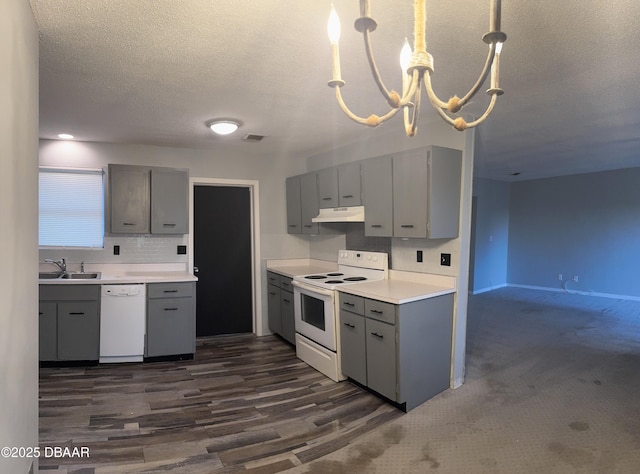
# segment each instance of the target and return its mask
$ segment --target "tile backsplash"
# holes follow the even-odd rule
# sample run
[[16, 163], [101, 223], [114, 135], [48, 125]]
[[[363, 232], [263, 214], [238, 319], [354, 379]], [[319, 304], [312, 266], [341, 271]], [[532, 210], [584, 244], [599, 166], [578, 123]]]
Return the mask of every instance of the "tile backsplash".
[[392, 239], [389, 237], [369, 237], [364, 235], [364, 223], [358, 223], [346, 223], [346, 250], [357, 250], [388, 253], [389, 255], [389, 268], [392, 268], [392, 257], [391, 253], [392, 247], [391, 243]]
[[[187, 254], [177, 255], [177, 249], [178, 245], [188, 245], [189, 234], [183, 235], [162, 236], [150, 235], [112, 236], [105, 236], [103, 249], [87, 249], [65, 248], [40, 249], [39, 254], [40, 263], [49, 258], [54, 259], [65, 258], [69, 264], [78, 264], [83, 261], [87, 263], [187, 263], [190, 250], [187, 246]], [[114, 246], [119, 246], [119, 255], [114, 255]]]

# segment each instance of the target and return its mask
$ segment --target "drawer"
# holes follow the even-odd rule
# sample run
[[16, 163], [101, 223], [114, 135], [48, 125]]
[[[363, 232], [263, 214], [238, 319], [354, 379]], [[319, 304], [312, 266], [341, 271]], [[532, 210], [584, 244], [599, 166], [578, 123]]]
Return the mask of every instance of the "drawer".
[[162, 298], [189, 297], [194, 295], [194, 282], [176, 282], [174, 283], [157, 283], [147, 284], [147, 295], [149, 299]]
[[48, 300], [49, 301], [85, 301], [100, 300], [100, 294], [101, 286], [93, 284], [89, 285], [80, 284], [80, 285], [73, 284], [41, 285], [39, 287], [39, 299], [44, 301]]
[[395, 324], [396, 306], [392, 304], [375, 300], [366, 299], [364, 304], [365, 310], [364, 314], [367, 317], [392, 324]]
[[340, 293], [340, 309], [354, 313], [364, 315], [364, 298], [359, 296], [352, 295], [343, 293]]
[[292, 278], [280, 275], [280, 287], [284, 290], [292, 292], [293, 291]]
[[280, 280], [281, 276], [273, 272], [267, 271], [267, 283], [270, 284], [280, 287]]

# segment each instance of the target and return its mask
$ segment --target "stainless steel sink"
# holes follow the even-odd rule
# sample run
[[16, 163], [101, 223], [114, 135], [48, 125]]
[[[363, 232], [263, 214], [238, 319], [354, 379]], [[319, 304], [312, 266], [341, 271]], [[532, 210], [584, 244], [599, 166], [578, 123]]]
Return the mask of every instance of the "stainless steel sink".
[[100, 272], [89, 272], [87, 273], [67, 273], [61, 278], [70, 279], [99, 279], [101, 274]]
[[43, 280], [56, 279], [69, 279], [73, 280], [80, 279], [100, 279], [101, 272], [89, 272], [85, 273], [81, 272], [71, 272], [67, 273], [55, 272], [39, 272], [39, 279]]
[[56, 279], [61, 277], [63, 273], [59, 272], [40, 272], [39, 275], [39, 279]]

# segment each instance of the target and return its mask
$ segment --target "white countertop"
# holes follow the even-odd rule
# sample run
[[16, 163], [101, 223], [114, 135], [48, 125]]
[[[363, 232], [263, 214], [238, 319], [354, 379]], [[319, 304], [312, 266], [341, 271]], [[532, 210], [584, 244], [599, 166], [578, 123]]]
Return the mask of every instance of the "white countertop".
[[346, 293], [395, 304], [402, 304], [435, 297], [456, 292], [456, 278], [450, 276], [393, 270], [389, 270], [388, 279], [355, 284], [339, 288], [339, 291]]
[[336, 271], [338, 267], [337, 263], [322, 260], [308, 259], [286, 259], [281, 260], [267, 260], [267, 270], [273, 272], [292, 278], [297, 275], [304, 275], [327, 272]]
[[[38, 284], [55, 285], [60, 285], [97, 284], [101, 285], [108, 284], [160, 283], [163, 282], [188, 282], [197, 281], [197, 277], [186, 271], [184, 264], [86, 264], [85, 273], [101, 272], [100, 278], [92, 279], [40, 279]], [[51, 271], [51, 267], [41, 265], [40, 271]], [[71, 271], [77, 272], [78, 269], [70, 268]]]

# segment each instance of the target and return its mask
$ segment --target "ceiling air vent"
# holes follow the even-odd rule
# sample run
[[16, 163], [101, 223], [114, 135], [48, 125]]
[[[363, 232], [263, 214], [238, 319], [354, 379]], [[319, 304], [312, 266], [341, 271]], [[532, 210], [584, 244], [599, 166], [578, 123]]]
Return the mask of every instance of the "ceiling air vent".
[[254, 134], [247, 134], [243, 136], [242, 140], [245, 141], [256, 142], [260, 142], [266, 136]]

